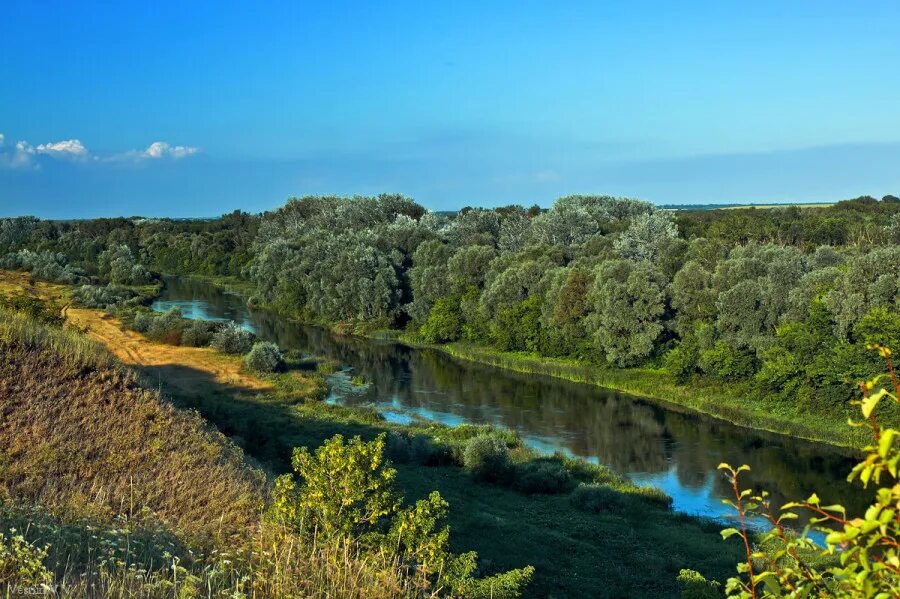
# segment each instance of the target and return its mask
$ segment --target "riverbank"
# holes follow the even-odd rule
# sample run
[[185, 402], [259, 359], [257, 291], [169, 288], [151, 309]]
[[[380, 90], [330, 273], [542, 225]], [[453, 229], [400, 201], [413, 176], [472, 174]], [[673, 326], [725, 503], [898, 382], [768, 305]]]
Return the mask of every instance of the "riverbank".
[[[463, 342], [440, 344], [425, 343], [414, 334], [402, 330], [388, 329], [370, 330], [319, 323], [303, 323], [330, 329], [338, 333], [372, 339], [393, 341], [414, 348], [439, 351], [458, 359], [525, 374], [545, 376], [591, 385], [652, 401], [674, 411], [698, 414], [743, 427], [853, 450], [863, 448], [869, 441], [860, 429], [848, 426], [846, 414], [814, 414], [797, 409], [780, 401], [761, 399], [746, 385], [695, 380], [689, 384], [679, 384], [663, 369], [641, 368], [622, 369], [585, 363], [568, 359], [559, 359], [521, 352], [507, 352]], [[246, 298], [250, 288], [245, 282], [229, 277], [197, 277]], [[259, 306], [290, 319], [294, 317], [266, 306]]]
[[558, 359], [520, 352], [504, 352], [491, 348], [459, 342], [444, 344], [430, 344], [420, 341], [416, 336], [400, 331], [379, 331], [370, 337], [395, 341], [411, 347], [440, 351], [455, 358], [521, 373], [552, 377], [600, 387], [659, 403], [669, 409], [682, 412], [700, 414], [739, 426], [849, 449], [859, 449], [868, 442], [857, 428], [848, 427], [845, 417], [824, 418], [818, 415], [796, 411], [785, 411], [785, 406], [774, 402], [752, 403], [746, 400], [749, 391], [738, 385], [699, 383], [684, 385], [676, 383], [670, 375], [663, 370], [646, 368], [620, 369], [596, 366], [572, 360]]

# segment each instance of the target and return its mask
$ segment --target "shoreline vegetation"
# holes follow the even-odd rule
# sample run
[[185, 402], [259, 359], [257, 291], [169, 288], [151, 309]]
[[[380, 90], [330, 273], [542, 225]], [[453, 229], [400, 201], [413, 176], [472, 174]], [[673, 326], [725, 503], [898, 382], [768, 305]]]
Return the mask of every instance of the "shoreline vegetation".
[[[0, 271], [0, 297], [24, 294], [45, 303], [42, 314], [63, 308], [67, 339], [98, 342], [141, 373], [140, 383], [161, 392], [179, 408], [194, 411], [232, 440], [255, 466], [272, 476], [288, 470], [291, 447], [319, 447], [335, 434], [371, 440], [386, 434], [385, 453], [394, 463], [398, 485], [410, 500], [425, 498], [436, 488], [449, 503], [453, 547], [458, 551], [475, 550], [486, 561], [481, 576], [502, 575], [533, 564], [536, 573], [526, 596], [588, 595], [603, 596], [613, 588], [630, 589], [637, 594], [676, 594], [675, 576], [682, 567], [696, 566], [711, 578], [722, 578], [736, 556], [717, 536], [718, 523], [671, 512], [669, 497], [658, 490], [633, 485], [607, 469], [560, 456], [538, 456], [507, 431], [475, 426], [450, 427], [422, 422], [409, 425], [388, 423], [371, 409], [331, 406], [321, 401], [317, 368], [262, 376], [245, 372], [240, 357], [222, 354], [216, 349], [167, 345], [125, 328], [124, 320], [99, 309], [74, 308], [70, 302], [72, 287], [29, 280], [29, 274]], [[58, 542], [55, 523], [43, 537], [29, 537], [30, 543]], [[632, 560], [653, 564], [656, 574], [647, 578]], [[0, 523], [18, 521], [13, 515], [0, 513]]]
[[[257, 305], [253, 309], [271, 311], [300, 325], [321, 327], [336, 333], [371, 339], [396, 342], [416, 349], [428, 349], [442, 352], [454, 358], [519, 373], [545, 376], [598, 387], [653, 402], [666, 408], [720, 420], [737, 426], [855, 451], [862, 449], [867, 442], [865, 435], [857, 429], [847, 427], [845, 418], [809, 420], [809, 414], [781, 415], [773, 414], [769, 408], [779, 408], [776, 401], [770, 406], [755, 406], [741, 399], [746, 389], [721, 384], [691, 385], [678, 384], [664, 369], [640, 368], [620, 369], [595, 365], [570, 359], [550, 358], [526, 352], [506, 352], [489, 347], [464, 342], [428, 343], [417, 334], [402, 330], [380, 329], [369, 331], [339, 324], [304, 322], [271, 306]], [[171, 274], [166, 276], [196, 278], [216, 285], [247, 300], [248, 285], [234, 277]]]
[[455, 358], [520, 373], [545, 376], [598, 387], [655, 403], [669, 409], [717, 419], [737, 426], [852, 450], [861, 449], [865, 442], [865, 438], [846, 426], [846, 420], [816, 421], [812, 427], [807, 415], [799, 414], [795, 417], [773, 415], [762, 406], [754, 409], [741, 399], [739, 389], [731, 393], [722, 392], [722, 385], [679, 385], [662, 369], [637, 368], [633, 369], [614, 369], [562, 359], [557, 359], [521, 352], [504, 352], [493, 348], [460, 342], [444, 344], [429, 344], [406, 332], [382, 332], [375, 333], [370, 337], [391, 340], [419, 349], [425, 348], [440, 351]]
[[[396, 342], [417, 349], [428, 349], [442, 352], [454, 358], [519, 373], [545, 376], [598, 387], [653, 402], [666, 408], [724, 421], [737, 426], [855, 451], [863, 448], [866, 443], [865, 435], [858, 430], [846, 426], [846, 418], [809, 420], [809, 414], [775, 415], [765, 406], [754, 406], [742, 400], [742, 390], [737, 386], [731, 389], [722, 384], [692, 385], [679, 384], [663, 369], [640, 368], [618, 369], [565, 359], [552, 358], [524, 352], [508, 352], [464, 342], [430, 343], [423, 341], [419, 335], [402, 330], [380, 329], [369, 331], [338, 324], [304, 322], [271, 306], [255, 305], [253, 309], [271, 311], [300, 325], [322, 327], [335, 333], [370, 339]], [[246, 300], [249, 285], [234, 277], [169, 274], [165, 276], [193, 278], [211, 283]], [[778, 408], [777, 401], [771, 407]]]

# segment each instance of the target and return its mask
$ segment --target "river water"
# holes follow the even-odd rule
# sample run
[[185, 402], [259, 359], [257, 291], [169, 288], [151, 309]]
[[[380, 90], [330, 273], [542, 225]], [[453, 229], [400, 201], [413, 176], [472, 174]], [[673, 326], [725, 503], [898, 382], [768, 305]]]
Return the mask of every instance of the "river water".
[[[526, 375], [464, 361], [431, 349], [415, 349], [393, 342], [339, 336], [321, 328], [301, 325], [265, 311], [250, 311], [242, 299], [200, 279], [167, 278], [164, 293], [151, 307], [161, 312], [178, 305], [186, 318], [232, 320], [281, 347], [337, 360], [344, 368], [331, 378], [330, 403], [372, 406], [397, 423], [420, 418], [448, 424], [487, 423], [514, 429], [535, 450], [551, 453], [559, 451], [610, 467], [638, 483], [659, 487], [672, 497], [677, 511], [723, 519], [732, 513], [721, 501], [731, 491], [716, 465], [722, 462], [751, 465], [744, 485], [768, 490], [775, 501], [806, 499], [814, 490], [826, 503], [840, 503], [860, 510], [866, 495], [848, 487], [844, 479], [855, 461], [840, 449], [738, 427], [711, 418], [679, 412], [662, 405], [598, 387], [534, 375]], [[361, 388], [352, 384], [351, 379], [358, 376], [369, 384]]]

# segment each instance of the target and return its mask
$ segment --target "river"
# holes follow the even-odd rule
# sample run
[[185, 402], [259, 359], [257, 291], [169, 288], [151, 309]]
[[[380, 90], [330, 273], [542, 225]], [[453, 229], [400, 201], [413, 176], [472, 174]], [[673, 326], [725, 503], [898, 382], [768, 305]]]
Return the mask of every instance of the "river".
[[[529, 446], [541, 452], [561, 452], [610, 467], [638, 483], [659, 487], [673, 498], [675, 510], [724, 520], [732, 511], [720, 501], [731, 491], [716, 465], [722, 462], [751, 465], [744, 485], [769, 491], [775, 503], [806, 498], [814, 491], [828, 503], [841, 503], [850, 508], [862, 509], [865, 495], [844, 482], [854, 461], [841, 449], [739, 427], [708, 417], [683, 413], [649, 401], [594, 386], [534, 375], [525, 375], [457, 359], [432, 349], [416, 349], [394, 342], [339, 336], [321, 328], [301, 325], [268, 312], [249, 310], [242, 298], [199, 279], [167, 278], [164, 292], [151, 307], [160, 312], [177, 305], [186, 318], [234, 320], [263, 339], [273, 341], [281, 347], [337, 360], [344, 368], [331, 378], [330, 403], [372, 406], [390, 420], [404, 422], [418, 417], [447, 424], [488, 423], [516, 430]], [[369, 384], [361, 388], [350, 383], [357, 375]]]

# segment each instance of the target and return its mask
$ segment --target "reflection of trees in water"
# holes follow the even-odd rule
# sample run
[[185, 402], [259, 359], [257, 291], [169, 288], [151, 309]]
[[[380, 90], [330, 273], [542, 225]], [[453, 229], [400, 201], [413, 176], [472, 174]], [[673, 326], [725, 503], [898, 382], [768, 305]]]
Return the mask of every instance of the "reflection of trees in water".
[[187, 299], [202, 299], [206, 305], [208, 313], [213, 317], [231, 319], [243, 323], [247, 318], [248, 312], [242, 298], [236, 295], [223, 292], [208, 282], [198, 279], [174, 277], [165, 277], [166, 286], [161, 299], [171, 298], [176, 300]]
[[[524, 433], [550, 439], [578, 456], [593, 457], [621, 472], [659, 473], [674, 467], [679, 483], [686, 488], [702, 489], [712, 476], [714, 495], [725, 496], [731, 492], [715, 468], [721, 461], [752, 466], [744, 481], [746, 485], [768, 490], [776, 501], [805, 498], [815, 489], [823, 500], [858, 507], [864, 494], [851, 492], [844, 479], [853, 462], [826, 447], [742, 429], [718, 421], [675, 412], [602, 389], [539, 376], [525, 375], [461, 361], [431, 350], [415, 350], [391, 343], [336, 336], [324, 329], [302, 326], [266, 312], [253, 312], [248, 315], [260, 337], [277, 342], [282, 347], [328, 357], [350, 366], [371, 385], [367, 392], [346, 399], [354, 403], [398, 401], [403, 407], [455, 414], [470, 421], [496, 423]], [[225, 294], [203, 281], [183, 279], [169, 281], [167, 293], [172, 298], [205, 298], [213, 315], [230, 314], [238, 320], [249, 314], [238, 297]]]
[[[751, 471], [742, 475], [743, 487], [769, 491], [776, 506], [790, 500], [806, 499], [813, 491], [829, 503], [841, 503], [849, 508], [865, 506], [865, 493], [848, 485], [845, 480], [854, 462], [853, 458], [847, 457], [835, 450], [816, 444], [760, 432], [737, 428], [722, 422], [669, 412], [665, 425], [677, 441], [673, 449], [673, 460], [680, 483], [686, 486], [699, 486], [708, 479], [697, 480], [698, 473], [714, 473], [719, 462], [728, 462], [734, 465], [745, 464], [751, 466]], [[713, 493], [723, 497], [732, 491], [723, 476], [715, 472]]]

